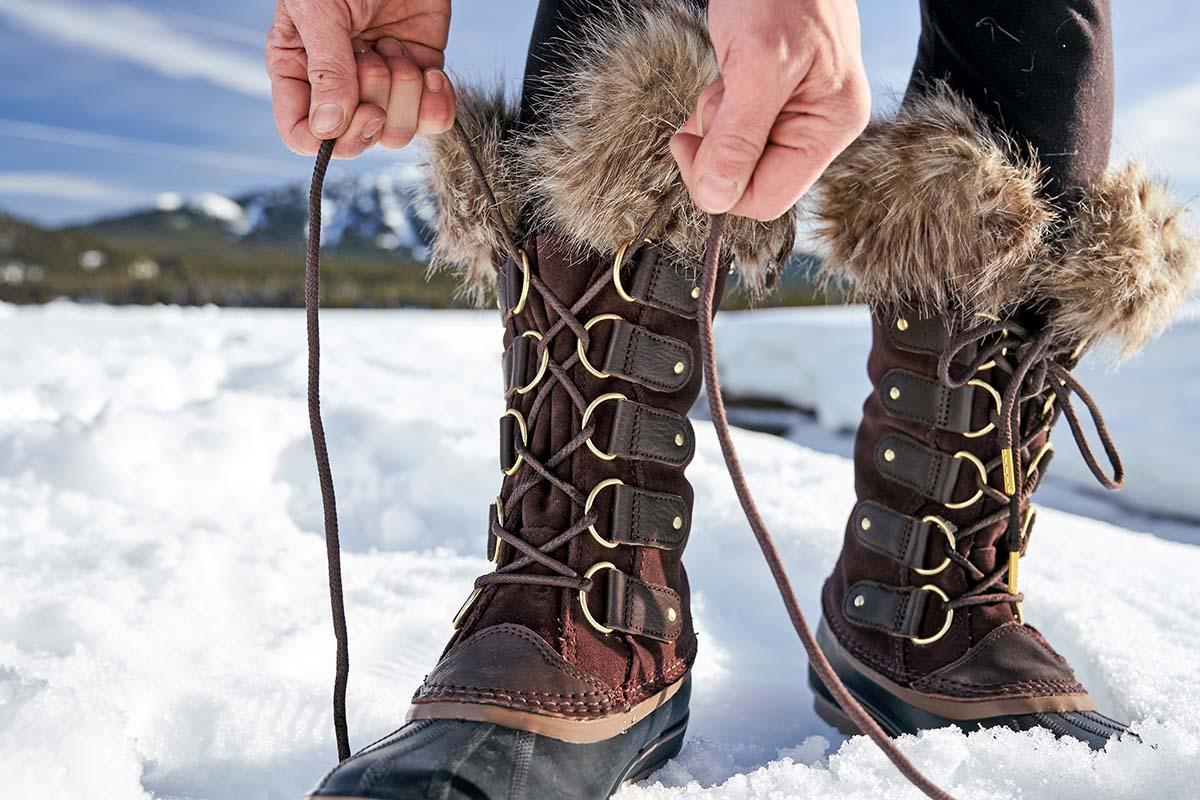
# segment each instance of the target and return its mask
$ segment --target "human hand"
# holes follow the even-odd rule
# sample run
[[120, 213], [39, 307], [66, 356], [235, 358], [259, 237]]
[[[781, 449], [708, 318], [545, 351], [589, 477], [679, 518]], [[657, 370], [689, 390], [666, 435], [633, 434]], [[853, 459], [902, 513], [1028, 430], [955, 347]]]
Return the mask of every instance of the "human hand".
[[442, 69], [450, 21], [450, 0], [277, 0], [276, 17], [267, 38], [266, 55], [272, 90], [274, 118], [282, 140], [293, 152], [313, 156], [325, 139], [337, 139], [334, 157], [354, 158], [376, 143], [391, 148], [402, 148], [416, 136], [443, 133], [453, 126], [455, 106], [453, 90]]
[[695, 110], [670, 145], [684, 181], [698, 206], [709, 213], [731, 213], [764, 221], [775, 219], [788, 211], [813, 184], [833, 159], [859, 135], [870, 118], [870, 95], [861, 56], [858, 16], [854, 0], [709, 0], [709, 28], [721, 75], [701, 93]]

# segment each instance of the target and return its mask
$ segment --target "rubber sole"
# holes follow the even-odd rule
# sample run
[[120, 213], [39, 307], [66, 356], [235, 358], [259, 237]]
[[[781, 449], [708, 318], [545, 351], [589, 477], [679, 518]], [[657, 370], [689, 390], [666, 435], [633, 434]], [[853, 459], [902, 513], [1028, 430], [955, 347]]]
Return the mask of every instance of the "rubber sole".
[[656, 739], [643, 748], [618, 779], [610, 793], [610, 797], [625, 783], [637, 782], [647, 778], [679, 754], [682, 748], [690, 715], [688, 715], [675, 725], [665, 731]]

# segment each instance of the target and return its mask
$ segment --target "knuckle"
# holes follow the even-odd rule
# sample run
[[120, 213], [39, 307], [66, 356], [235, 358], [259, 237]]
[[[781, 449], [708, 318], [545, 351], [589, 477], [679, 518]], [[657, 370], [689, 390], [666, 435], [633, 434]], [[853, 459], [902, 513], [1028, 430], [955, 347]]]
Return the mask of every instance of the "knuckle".
[[359, 75], [360, 81], [367, 82], [380, 82], [390, 80], [391, 73], [386, 64], [380, 61], [373, 60], [359, 62]]
[[309, 82], [315, 91], [325, 92], [338, 90], [351, 82], [352, 78], [344, 66], [331, 60], [310, 58], [308, 68]]
[[387, 59], [387, 67], [393, 80], [405, 82], [420, 82], [423, 78], [423, 74], [419, 66], [409, 59], [399, 58], [394, 57]]
[[380, 140], [381, 144], [386, 147], [393, 149], [399, 149], [408, 145], [413, 139], [416, 131], [412, 129], [406, 129], [396, 126], [388, 126], [385, 129]]
[[719, 160], [739, 166], [756, 163], [761, 155], [762, 145], [740, 130], [730, 130], [720, 134], [714, 144], [714, 155]]

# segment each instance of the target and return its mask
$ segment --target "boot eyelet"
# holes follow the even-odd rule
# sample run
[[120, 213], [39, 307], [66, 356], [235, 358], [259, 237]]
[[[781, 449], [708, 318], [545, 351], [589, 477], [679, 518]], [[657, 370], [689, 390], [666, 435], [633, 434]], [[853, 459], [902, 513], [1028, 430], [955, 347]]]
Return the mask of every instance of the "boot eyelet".
[[[502, 418], [510, 416], [514, 418], [517, 422], [523, 446], [528, 446], [528, 430], [525, 418], [520, 412], [514, 409], [507, 409]], [[518, 453], [511, 468], [507, 469], [501, 467], [501, 471], [508, 476], [514, 475], [519, 469], [523, 462], [523, 456]]]
[[[594, 503], [600, 492], [604, 489], [611, 486], [615, 487], [624, 485], [624, 481], [614, 478], [601, 481], [595, 485], [589, 494], [585, 504], [584, 511], [585, 515], [590, 513]], [[612, 549], [618, 547], [618, 543], [604, 539], [599, 533], [594, 525], [589, 525], [588, 529], [593, 538], [601, 545], [606, 548]]]
[[531, 269], [527, 254], [521, 251], [521, 268], [523, 275], [523, 279], [520, 294], [517, 303], [511, 310], [511, 314], [515, 316], [523, 312], [526, 306], [530, 289], [531, 281]]
[[[533, 390], [542, 380], [548, 367], [549, 359], [549, 349], [547, 348], [542, 350], [542, 358], [535, 377], [527, 384], [515, 390], [518, 395], [523, 395]], [[522, 337], [532, 338], [540, 342], [544, 338], [540, 332], [530, 330], [522, 333]]]
[[[966, 459], [975, 465], [978, 471], [981, 485], [988, 485], [988, 477], [986, 467], [978, 457], [968, 451], [960, 451], [954, 454], [954, 458], [959, 459]], [[971, 498], [965, 501], [954, 503], [949, 502], [943, 503], [945, 508], [955, 510], [965, 509], [973, 505], [983, 497], [983, 491], [980, 487]]]
[[[609, 400], [623, 401], [627, 399], [625, 395], [620, 393], [606, 393], [593, 400], [587, 407], [584, 412], [581, 424], [581, 428], [586, 429], [596, 408], [601, 404]], [[598, 458], [605, 461], [613, 461], [617, 456], [600, 450], [594, 443], [589, 436], [585, 442], [590, 451]]]
[[454, 630], [460, 629], [468, 613], [482, 592], [482, 588], [476, 587], [474, 589], [455, 615], [452, 621], [452, 626]]
[[[588, 606], [588, 592], [581, 588], [578, 593], [580, 605], [585, 618], [594, 629], [605, 635], [611, 634], [613, 629], [603, 625], [594, 618]], [[594, 564], [584, 575], [584, 579], [589, 580], [597, 573], [603, 570], [609, 569], [613, 570], [617, 569], [613, 563], [605, 561]]]
[[[967, 385], [983, 389], [988, 392], [994, 401], [997, 418], [1002, 410], [1003, 401], [999, 392], [989, 383], [980, 379], [977, 378], [969, 380]], [[977, 438], [985, 435], [993, 431], [996, 426], [994, 422], [989, 422], [987, 426], [977, 431], [964, 432], [962, 435], [967, 438]]]
[[[583, 339], [577, 339], [577, 353], [581, 363], [589, 373], [598, 378], [605, 379], [612, 377], [610, 373], [603, 372], [592, 365], [588, 360]], [[620, 315], [609, 313], [597, 315], [587, 322], [584, 326], [585, 330], [590, 331], [593, 326], [602, 321], [610, 320], [615, 321], [625, 321]]]
[[[935, 525], [945, 536], [951, 550], [956, 550], [957, 544], [953, 527], [945, 520], [935, 515], [930, 515], [923, 518], [923, 521]], [[934, 568], [913, 568], [914, 573], [924, 576], [933, 576], [941, 573], [950, 565], [951, 559], [947, 556], [941, 564]]]
[[[936, 633], [929, 637], [921, 638], [914, 637], [911, 640], [914, 645], [923, 646], [931, 644], [938, 641], [943, 638], [950, 628], [954, 617], [954, 608], [946, 608], [946, 618], [941, 628]], [[933, 584], [927, 584], [920, 587], [920, 590], [933, 594], [942, 600], [943, 604], [948, 603], [950, 599], [941, 588]]]

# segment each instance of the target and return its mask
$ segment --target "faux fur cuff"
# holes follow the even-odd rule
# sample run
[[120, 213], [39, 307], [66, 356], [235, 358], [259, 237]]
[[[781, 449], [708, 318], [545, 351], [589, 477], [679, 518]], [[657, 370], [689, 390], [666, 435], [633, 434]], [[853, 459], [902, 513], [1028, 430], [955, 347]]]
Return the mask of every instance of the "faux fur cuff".
[[1182, 231], [1182, 209], [1171, 202], [1164, 184], [1151, 180], [1134, 165], [1104, 175], [1068, 213], [1042, 194], [1043, 176], [1035, 155], [1020, 152], [1013, 142], [996, 133], [970, 104], [942, 86], [901, 108], [893, 119], [877, 121], [825, 172], [816, 191], [818, 233], [827, 248], [826, 277], [850, 283], [858, 294], [873, 303], [901, 303], [943, 313], [1002, 313], [1026, 302], [1047, 307], [1051, 324], [1072, 340], [1107, 341], [1128, 355], [1164, 329], [1183, 300], [1200, 260], [1200, 248]]
[[[573, 41], [563, 43], [577, 69], [555, 82], [562, 87], [539, 111], [540, 127], [519, 137], [510, 134], [514, 114], [499, 94], [467, 90], [459, 93], [458, 116], [475, 145], [508, 224], [530, 221], [533, 230], [563, 237], [581, 248], [611, 253], [632, 240], [651, 217], [666, 193], [682, 185], [668, 141], [687, 119], [702, 89], [719, 75], [704, 20], [691, 4], [672, 0], [643, 0], [619, 5]], [[489, 256], [498, 243], [460, 146], [452, 133], [435, 138], [429, 153], [433, 190], [440, 214], [434, 249], [434, 264], [463, 270], [467, 290], [477, 298], [489, 291], [492, 274]], [[744, 284], [759, 290], [790, 254], [796, 219], [790, 214], [769, 224], [731, 217], [726, 242]], [[677, 249], [684, 258], [698, 265], [708, 231], [708, 218], [694, 205], [686, 191], [679, 191], [657, 239]]]

